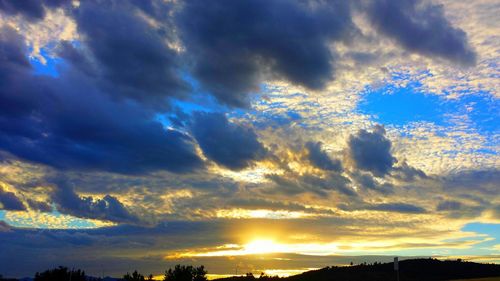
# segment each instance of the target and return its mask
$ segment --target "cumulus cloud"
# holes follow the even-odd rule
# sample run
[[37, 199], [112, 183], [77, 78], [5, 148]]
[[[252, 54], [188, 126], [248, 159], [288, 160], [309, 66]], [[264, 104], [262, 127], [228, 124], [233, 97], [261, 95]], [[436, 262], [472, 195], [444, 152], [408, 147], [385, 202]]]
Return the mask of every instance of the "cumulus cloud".
[[9, 192], [4, 190], [0, 186], [0, 209], [7, 210], [17, 211], [21, 211], [26, 210], [26, 206], [23, 203], [13, 192]]
[[[310, 89], [323, 89], [326, 84], [333, 79], [336, 68], [337, 54], [332, 47], [333, 43], [347, 43], [361, 34], [352, 19], [352, 6], [358, 6], [370, 18], [379, 34], [393, 38], [405, 48], [425, 55], [441, 57], [465, 64], [472, 64], [476, 57], [469, 45], [464, 31], [451, 25], [444, 15], [443, 7], [420, 1], [361, 1], [360, 5], [342, 1], [304, 1], [300, 2], [278, 1], [236, 1], [218, 0], [209, 5], [196, 1], [184, 1], [180, 3], [170, 3], [159, 1], [83, 1], [77, 5], [65, 5], [66, 14], [75, 20], [79, 37], [78, 44], [96, 67], [92, 73], [99, 83], [115, 96], [132, 98], [156, 107], [166, 106], [169, 97], [187, 97], [191, 89], [181, 73], [187, 73], [195, 77], [203, 86], [223, 103], [235, 106], [248, 106], [248, 93], [258, 92], [262, 82], [277, 79], [283, 79]], [[30, 20], [42, 20], [47, 9], [53, 9], [71, 2], [66, 0], [31, 1], [0, 1], [0, 10], [9, 15], [21, 14]]]
[[192, 170], [202, 166], [202, 162], [196, 154], [191, 138], [177, 131], [165, 129], [162, 124], [154, 120], [153, 113], [132, 102], [119, 102], [108, 97], [95, 87], [91, 80], [86, 79], [77, 72], [69, 70], [57, 78], [34, 75], [26, 56], [26, 48], [22, 38], [14, 30], [6, 28], [0, 32], [1, 85], [0, 96], [2, 100], [0, 107], [0, 144], [3, 149], [23, 159], [45, 164], [62, 169], [102, 170], [121, 173], [143, 173], [156, 170], [166, 170], [181, 172]]
[[311, 163], [315, 166], [321, 169], [333, 171], [337, 171], [338, 172], [342, 170], [342, 163], [337, 159], [332, 159], [322, 148], [322, 142], [307, 142], [305, 146], [306, 146], [308, 153], [308, 158]]
[[445, 16], [443, 6], [434, 4], [429, 1], [413, 0], [403, 0], [399, 1], [383, 0], [376, 0], [374, 1], [365, 1], [364, 6], [373, 26], [381, 33], [393, 39], [405, 48], [411, 51], [425, 55], [439, 57], [457, 63], [465, 65], [473, 65], [476, 61], [476, 54], [469, 45], [466, 33], [461, 29], [452, 26]]
[[262, 80], [271, 74], [311, 89], [321, 89], [334, 73], [333, 55], [328, 45], [333, 42], [346, 39], [354, 27], [351, 21], [349, 4], [344, 1], [313, 2], [267, 1], [222, 1], [213, 1], [209, 6], [199, 1], [185, 1], [181, 11], [176, 17], [181, 37], [189, 55], [193, 58], [193, 73], [198, 80], [223, 103], [243, 107], [247, 102], [246, 97], [248, 93], [258, 91]]
[[[167, 43], [169, 39], [168, 27], [161, 25], [157, 27], [153, 26], [147, 22], [147, 18], [139, 14], [139, 8], [127, 1], [123, 1], [119, 3], [105, 2], [82, 1], [79, 7], [73, 14], [79, 31], [83, 38], [80, 42], [85, 48], [96, 63], [98, 80], [103, 82], [105, 88], [111, 88], [111, 94], [120, 97], [129, 97], [156, 106], [164, 106], [169, 102], [164, 98], [175, 96], [179, 97], [185, 96], [189, 86], [180, 78], [180, 71], [179, 58], [175, 50], [169, 47]], [[159, 7], [163, 13], [169, 13], [169, 7], [164, 5]], [[133, 3], [139, 5], [142, 1], [138, 1]], [[145, 5], [149, 1], [144, 1]]]
[[251, 165], [253, 161], [264, 159], [268, 152], [260, 142], [256, 134], [251, 128], [229, 122], [223, 113], [215, 113], [195, 112], [192, 119], [191, 130], [195, 138], [206, 156], [218, 164], [234, 170], [240, 170]]
[[[352, 20], [351, 3], [343, 1], [307, 1], [299, 2], [277, 1], [270, 2], [260, 1], [215, 1], [208, 7], [201, 2], [195, 1], [185, 1], [181, 10], [176, 16], [176, 22], [179, 29], [181, 39], [187, 50], [187, 55], [192, 63], [192, 72], [199, 81], [222, 102], [232, 105], [243, 106], [247, 104], [247, 95], [252, 92], [258, 92], [261, 82], [276, 78], [283, 79], [310, 89], [322, 89], [325, 84], [333, 78], [336, 68], [337, 55], [330, 46], [335, 42], [347, 42], [360, 32]], [[476, 55], [470, 46], [464, 31], [451, 25], [444, 15], [443, 7], [422, 1], [382, 1], [360, 1], [361, 10], [369, 17], [378, 34], [393, 39], [407, 50], [429, 56], [442, 58], [465, 65], [475, 64]]]
[[350, 136], [348, 143], [348, 153], [356, 168], [366, 171], [370, 171], [376, 176], [380, 177], [389, 173], [396, 161], [391, 152], [391, 141], [385, 137], [385, 128], [377, 124], [371, 132], [361, 129], [357, 134]]

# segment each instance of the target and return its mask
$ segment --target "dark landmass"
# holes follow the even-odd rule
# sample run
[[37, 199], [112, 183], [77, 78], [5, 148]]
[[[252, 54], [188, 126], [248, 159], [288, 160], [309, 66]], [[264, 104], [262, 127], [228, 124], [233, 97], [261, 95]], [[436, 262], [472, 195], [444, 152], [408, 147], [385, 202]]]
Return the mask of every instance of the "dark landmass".
[[[450, 280], [495, 277], [500, 277], [500, 264], [484, 264], [459, 260], [449, 261], [444, 261], [430, 258], [428, 259], [414, 259], [404, 260], [399, 262], [399, 281], [446, 281]], [[250, 281], [254, 280], [271, 281], [275, 280], [286, 281], [396, 281], [397, 277], [394, 267], [394, 263], [380, 263], [376, 262], [373, 264], [363, 264], [347, 266], [334, 266], [306, 272], [296, 275], [288, 277], [267, 276], [263, 274], [257, 277], [250, 273], [245, 276], [237, 276], [225, 278], [214, 279], [220, 281]], [[178, 271], [169, 270], [170, 274], [169, 281], [197, 281], [206, 280], [205, 273], [202, 267], [198, 268], [178, 265]], [[49, 270], [41, 274], [37, 273], [35, 278], [8, 279], [0, 277], [0, 281], [31, 281], [35, 280], [66, 281], [70, 281], [68, 277], [60, 274], [62, 272], [69, 273], [66, 267], [60, 267], [57, 269]], [[123, 278], [114, 278], [110, 277], [100, 278], [96, 278], [85, 276], [83, 270], [81, 273], [81, 280], [92, 281], [121, 281], [125, 280], [140, 281], [153, 280], [148, 278], [136, 272], [131, 276], [127, 273]], [[40, 278], [50, 272], [58, 274], [58, 277]], [[73, 277], [71, 281], [78, 281]], [[190, 274], [179, 274], [188, 272]], [[192, 274], [200, 270], [197, 274]]]
[[[500, 276], [500, 264], [485, 264], [470, 262], [458, 261], [442, 261], [434, 259], [413, 259], [399, 262], [399, 269], [400, 281], [427, 281], [448, 280], [478, 278], [489, 277], [496, 277]], [[364, 264], [351, 266], [333, 267], [328, 267], [317, 270], [305, 272], [301, 274], [283, 278], [264, 276], [257, 278], [251, 275], [240, 277], [233, 277], [218, 279], [220, 281], [244, 281], [257, 279], [268, 280], [293, 281], [379, 281], [397, 281], [396, 273], [394, 270], [394, 264], [392, 263], [377, 263], [369, 265]]]

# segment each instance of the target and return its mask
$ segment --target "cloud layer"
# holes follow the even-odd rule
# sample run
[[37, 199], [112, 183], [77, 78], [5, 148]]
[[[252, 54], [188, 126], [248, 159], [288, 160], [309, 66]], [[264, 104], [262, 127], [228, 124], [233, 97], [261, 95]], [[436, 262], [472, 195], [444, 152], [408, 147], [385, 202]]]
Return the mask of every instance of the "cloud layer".
[[[352, 260], [352, 255], [495, 255], [499, 237], [494, 234], [500, 220], [498, 126], [496, 79], [500, 41], [495, 31], [498, 6], [481, 0], [472, 2], [404, 0], [309, 1], [217, 0], [213, 1], [109, 0], [72, 1], [58, 0], [29, 1], [0, 1], [0, 249], [0, 272], [19, 277], [63, 263], [99, 274], [104, 263], [112, 276], [133, 270], [125, 266], [133, 263], [139, 270], [160, 273], [169, 264], [203, 262], [211, 272], [229, 273], [237, 266], [259, 272], [267, 264], [275, 269], [324, 266]], [[284, 252], [275, 259], [259, 258], [247, 254], [259, 243]], [[372, 112], [360, 106], [376, 102]]]

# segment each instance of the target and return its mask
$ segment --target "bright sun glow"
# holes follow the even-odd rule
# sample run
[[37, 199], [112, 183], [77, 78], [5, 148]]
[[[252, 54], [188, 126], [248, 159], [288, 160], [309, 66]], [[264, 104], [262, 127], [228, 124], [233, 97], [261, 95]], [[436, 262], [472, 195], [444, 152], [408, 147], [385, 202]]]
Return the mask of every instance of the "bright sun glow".
[[282, 253], [291, 253], [307, 255], [332, 255], [338, 253], [338, 245], [334, 243], [320, 244], [290, 244], [278, 243], [270, 239], [255, 239], [244, 245], [227, 244], [214, 248], [213, 250], [205, 249], [205, 251], [191, 251], [173, 254], [166, 256], [167, 259], [187, 257], [203, 257], [226, 256], [260, 255]]
[[253, 241], [245, 245], [244, 246], [244, 252], [247, 254], [262, 254], [273, 253], [286, 252], [286, 248], [285, 245], [275, 243], [271, 240], [253, 240]]

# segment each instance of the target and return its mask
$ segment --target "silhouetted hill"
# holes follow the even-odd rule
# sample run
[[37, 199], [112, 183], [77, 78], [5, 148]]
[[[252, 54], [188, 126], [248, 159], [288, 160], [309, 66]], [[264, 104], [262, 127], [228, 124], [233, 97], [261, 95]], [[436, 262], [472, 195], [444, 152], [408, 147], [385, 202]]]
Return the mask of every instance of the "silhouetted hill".
[[[500, 277], [500, 264], [485, 264], [470, 262], [466, 262], [458, 260], [454, 261], [442, 261], [430, 258], [428, 259], [418, 259], [404, 260], [399, 262], [400, 276], [400, 281], [444, 281], [460, 279], [482, 278], [489, 277]], [[215, 279], [219, 281], [254, 281], [258, 279], [260, 281], [272, 281], [276, 280], [283, 281], [391, 281], [396, 280], [396, 275], [392, 261], [391, 263], [384, 263], [364, 264], [349, 266], [334, 266], [312, 271], [305, 272], [301, 274], [284, 278], [263, 276], [257, 278], [252, 275], [248, 276], [236, 276], [234, 277]], [[101, 279], [90, 277], [86, 277], [87, 281], [122, 281], [124, 279], [108, 277]], [[33, 278], [11, 279], [2, 279], [0, 275], [0, 281], [33, 281]]]
[[[400, 275], [400, 281], [431, 281], [461, 279], [473, 278], [492, 277], [500, 276], [500, 265], [496, 264], [483, 264], [471, 262], [455, 261], [442, 261], [434, 259], [414, 259], [399, 261]], [[372, 265], [361, 265], [337, 267], [328, 267], [317, 270], [305, 272], [301, 274], [285, 278], [269, 277], [262, 279], [265, 280], [296, 281], [389, 281], [396, 280], [396, 275], [393, 267], [393, 263], [387, 263], [381, 264], [377, 263]], [[251, 277], [234, 277], [219, 279], [217, 280], [232, 281], [249, 281], [257, 278]]]

